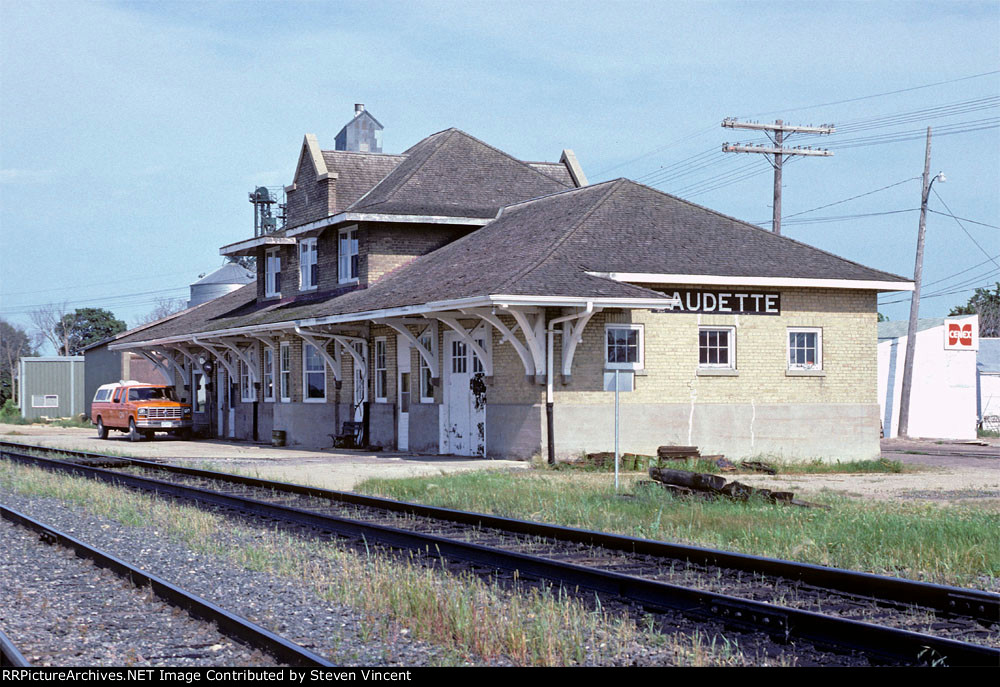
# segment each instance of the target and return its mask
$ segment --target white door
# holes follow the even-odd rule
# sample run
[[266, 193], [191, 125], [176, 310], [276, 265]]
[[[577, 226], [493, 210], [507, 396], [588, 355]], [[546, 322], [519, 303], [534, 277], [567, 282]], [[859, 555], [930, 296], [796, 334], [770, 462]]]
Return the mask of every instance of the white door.
[[398, 449], [402, 451], [408, 450], [409, 407], [411, 398], [411, 351], [410, 342], [401, 335], [397, 334], [397, 366], [398, 382], [397, 386], [399, 415], [398, 434]]
[[[485, 388], [484, 375], [480, 362], [468, 345], [459, 339], [457, 333], [447, 332], [444, 337], [445, 353], [445, 373], [442, 417], [441, 452], [459, 455], [485, 455]], [[482, 346], [485, 342], [477, 336], [477, 340]]]

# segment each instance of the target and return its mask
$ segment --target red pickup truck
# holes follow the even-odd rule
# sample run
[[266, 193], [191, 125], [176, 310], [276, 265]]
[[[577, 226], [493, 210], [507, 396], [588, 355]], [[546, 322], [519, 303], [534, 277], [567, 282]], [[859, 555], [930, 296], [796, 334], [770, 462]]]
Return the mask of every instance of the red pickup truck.
[[190, 439], [192, 424], [192, 410], [190, 405], [177, 401], [173, 387], [128, 381], [103, 385], [98, 389], [92, 402], [91, 419], [97, 428], [99, 438], [106, 440], [111, 429], [127, 433], [131, 441], [138, 441], [142, 438], [152, 439], [156, 432], [166, 432], [184, 439]]

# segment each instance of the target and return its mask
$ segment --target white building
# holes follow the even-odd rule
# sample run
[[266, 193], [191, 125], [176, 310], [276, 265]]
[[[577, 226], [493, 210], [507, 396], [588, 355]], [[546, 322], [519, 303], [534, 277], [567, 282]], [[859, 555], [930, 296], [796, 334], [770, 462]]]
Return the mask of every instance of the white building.
[[1000, 428], [1000, 338], [982, 338], [979, 343], [979, 350], [977, 356], [977, 377], [979, 396], [978, 415], [984, 429], [996, 431]]
[[[978, 315], [965, 316], [919, 320], [913, 370], [908, 434], [912, 437], [958, 439], [976, 439], [977, 411], [977, 387]], [[879, 322], [878, 329], [878, 390], [884, 437], [898, 437], [900, 400], [907, 341], [907, 321]]]

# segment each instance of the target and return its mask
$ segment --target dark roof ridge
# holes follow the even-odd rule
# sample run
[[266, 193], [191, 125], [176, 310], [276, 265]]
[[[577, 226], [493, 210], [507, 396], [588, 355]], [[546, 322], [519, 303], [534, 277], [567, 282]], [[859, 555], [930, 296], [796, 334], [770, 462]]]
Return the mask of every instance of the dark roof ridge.
[[[609, 187], [598, 201], [564, 232], [563, 236], [553, 242], [543, 256], [527, 267], [517, 272], [510, 278], [504, 282], [504, 286], [509, 285], [538, 268], [550, 258], [556, 251], [596, 210], [600, 208], [621, 184], [622, 178], [607, 183]], [[596, 186], [584, 188], [598, 188]]]
[[538, 196], [504, 206], [500, 208], [497, 215], [494, 219], [499, 219], [505, 210], [510, 209], [527, 204], [545, 200], [566, 194], [596, 189], [607, 184], [611, 184], [621, 179], [615, 179], [607, 181], [580, 187], [572, 187], [546, 195]]
[[902, 281], [913, 281], [910, 279], [882, 270], [875, 269], [804, 242], [781, 234], [776, 234], [772, 231], [707, 207], [679, 197], [661, 190], [624, 177], [619, 177], [616, 181], [624, 181], [629, 183], [669, 197], [688, 205], [711, 213], [718, 216], [756, 230], [797, 244], [862, 268], [875, 271], [898, 279]]

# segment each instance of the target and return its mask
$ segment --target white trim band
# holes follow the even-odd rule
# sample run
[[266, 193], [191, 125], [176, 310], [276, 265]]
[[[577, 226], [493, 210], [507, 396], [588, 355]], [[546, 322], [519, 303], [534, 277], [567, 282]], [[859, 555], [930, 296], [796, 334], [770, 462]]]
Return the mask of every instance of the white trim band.
[[914, 291], [914, 285], [912, 281], [895, 282], [891, 281], [778, 277], [759, 277], [677, 274], [610, 272], [587, 272], [588, 275], [628, 283], [645, 283], [666, 284], [744, 286], [779, 287], [826, 288], [855, 289], [889, 291]]

